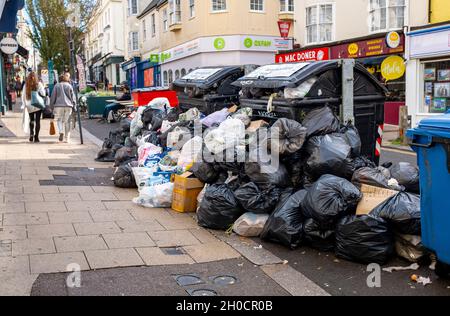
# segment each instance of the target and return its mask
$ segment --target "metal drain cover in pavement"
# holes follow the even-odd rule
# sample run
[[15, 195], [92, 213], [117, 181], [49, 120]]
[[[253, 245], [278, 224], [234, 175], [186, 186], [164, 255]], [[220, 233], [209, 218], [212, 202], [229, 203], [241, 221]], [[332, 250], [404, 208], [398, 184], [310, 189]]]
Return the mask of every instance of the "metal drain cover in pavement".
[[191, 296], [216, 296], [218, 295], [216, 291], [208, 289], [198, 289], [194, 290], [187, 290], [188, 294]]
[[115, 186], [111, 178], [114, 172], [113, 168], [99, 168], [75, 167], [49, 166], [49, 170], [58, 170], [65, 171], [66, 175], [53, 175], [54, 180], [39, 180], [40, 185], [45, 186], [51, 185], [52, 186], [56, 185], [59, 186]]
[[179, 286], [183, 287], [201, 284], [205, 283], [204, 282], [201, 278], [195, 275], [178, 275], [180, 276], [175, 276], [175, 279]]
[[176, 248], [177, 247], [173, 248], [160, 248], [163, 253], [167, 255], [174, 256], [180, 255], [184, 255], [186, 253], [180, 248]]
[[231, 276], [219, 276], [213, 278], [213, 283], [216, 285], [220, 286], [224, 286], [233, 285], [237, 283], [237, 279], [235, 277]]

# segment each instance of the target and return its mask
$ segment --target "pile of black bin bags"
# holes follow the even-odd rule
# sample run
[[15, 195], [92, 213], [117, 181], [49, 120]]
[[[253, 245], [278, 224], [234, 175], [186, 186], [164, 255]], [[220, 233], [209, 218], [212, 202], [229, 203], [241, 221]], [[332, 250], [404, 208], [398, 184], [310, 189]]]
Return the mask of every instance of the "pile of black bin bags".
[[[230, 230], [238, 219], [247, 213], [263, 216], [266, 220], [259, 236], [263, 240], [281, 244], [292, 249], [305, 245], [324, 251], [335, 251], [338, 257], [364, 263], [384, 263], [393, 255], [395, 235], [420, 235], [420, 208], [419, 197], [413, 193], [419, 193], [417, 168], [404, 163], [379, 167], [361, 154], [361, 140], [357, 130], [353, 125], [342, 126], [332, 110], [326, 106], [309, 112], [300, 123], [289, 119], [280, 119], [273, 124], [266, 136], [252, 138], [246, 135], [245, 151], [246, 155], [244, 161], [236, 148], [234, 161], [196, 162], [190, 170], [198, 179], [207, 184], [201, 194], [197, 215], [199, 225], [206, 228], [220, 230]], [[139, 114], [140, 121], [128, 119], [122, 121], [120, 129], [111, 133], [97, 157], [97, 161], [114, 162], [117, 169], [114, 176], [115, 186], [126, 188], [136, 187], [132, 169], [137, 166], [137, 138], [165, 148], [168, 134], [178, 126], [185, 127], [194, 132], [193, 121], [179, 120], [180, 109], [173, 109], [167, 113], [148, 108]], [[398, 194], [389, 199], [365, 216], [355, 216], [356, 208], [362, 197], [360, 186], [361, 182], [398, 190]], [[279, 156], [277, 163], [266, 162], [259, 153], [263, 145], [269, 153]], [[160, 133], [162, 121], [176, 122], [168, 132]], [[259, 140], [255, 147], [248, 139]], [[271, 142], [275, 137], [279, 141]], [[257, 157], [256, 161], [248, 157]]]
[[[322, 251], [335, 251], [338, 257], [362, 263], [385, 263], [394, 253], [395, 234], [420, 235], [420, 203], [419, 196], [402, 191], [406, 188], [418, 194], [418, 168], [403, 164], [383, 168], [386, 180], [385, 187], [402, 190], [396, 195], [365, 216], [356, 216], [355, 212], [362, 195], [359, 187], [364, 181], [359, 178], [353, 183], [354, 174], [361, 169], [377, 174], [381, 172], [373, 162], [361, 155], [361, 141], [357, 129], [352, 126], [341, 126], [339, 120], [330, 108], [324, 107], [310, 112], [301, 123], [286, 119], [280, 119], [271, 128], [277, 128], [277, 135], [280, 139], [279, 145], [274, 146], [268, 145], [271, 151], [276, 150], [280, 155], [280, 165], [276, 167], [260, 162], [227, 164], [211, 163], [200, 163], [195, 165], [193, 169], [195, 176], [208, 184], [197, 213], [199, 225], [209, 229], [229, 230], [237, 220], [246, 213], [270, 215], [260, 235], [263, 240], [278, 243], [293, 249], [306, 245]], [[228, 184], [226, 174], [229, 170], [237, 177]], [[398, 186], [387, 186], [394, 174], [397, 178]]]

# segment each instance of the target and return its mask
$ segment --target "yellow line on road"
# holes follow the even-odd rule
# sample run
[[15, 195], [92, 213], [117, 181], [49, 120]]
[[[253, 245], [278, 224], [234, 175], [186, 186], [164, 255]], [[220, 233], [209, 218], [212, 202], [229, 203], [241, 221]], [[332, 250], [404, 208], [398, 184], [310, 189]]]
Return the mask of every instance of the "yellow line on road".
[[416, 156], [416, 153], [415, 152], [411, 152], [400, 150], [399, 150], [388, 148], [383, 147], [382, 150], [383, 151], [392, 152], [402, 154], [413, 156]]

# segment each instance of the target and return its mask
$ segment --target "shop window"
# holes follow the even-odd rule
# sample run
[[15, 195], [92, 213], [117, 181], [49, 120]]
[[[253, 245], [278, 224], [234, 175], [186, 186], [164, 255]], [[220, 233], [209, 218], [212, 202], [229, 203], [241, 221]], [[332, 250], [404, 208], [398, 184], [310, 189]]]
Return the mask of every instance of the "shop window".
[[227, 9], [227, 7], [226, 0], [212, 0], [212, 11], [215, 12], [226, 11]]
[[401, 29], [405, 24], [406, 0], [370, 0], [370, 10], [369, 14], [370, 18], [370, 31], [373, 32], [385, 31], [393, 29]]
[[317, 5], [306, 8], [306, 21], [307, 43], [310, 44], [316, 43], [329, 42], [333, 40], [334, 9], [334, 4], [325, 4], [323, 5]]
[[280, 0], [280, 12], [285, 13], [293, 13], [294, 11], [294, 0]]
[[181, 78], [183, 78], [186, 74], [186, 69], [183, 68], [181, 71]]
[[181, 23], [181, 0], [169, 0], [169, 17], [170, 25], [178, 24]]
[[171, 70], [169, 70], [168, 75], [168, 82], [169, 84], [173, 83], [173, 71]]
[[189, 0], [190, 17], [190, 18], [194, 18], [195, 16], [195, 0]]
[[250, 0], [250, 11], [263, 12], [264, 10], [264, 0]]
[[443, 113], [450, 109], [450, 60], [445, 60], [441, 61], [422, 63], [423, 93], [423, 100], [421, 110], [424, 113]]
[[188, 73], [191, 73], [193, 70], [194, 69], [189, 69]]
[[163, 12], [163, 28], [164, 32], [167, 32], [168, 30], [168, 13], [167, 9], [164, 9]]
[[163, 84], [165, 87], [169, 85], [168, 78], [168, 73], [169, 72], [165, 71], [163, 73]]
[[181, 79], [180, 78], [180, 72], [181, 71], [177, 70], [175, 72], [175, 80]]
[[151, 27], [152, 37], [155, 37], [156, 35], [156, 17], [154, 13], [153, 13], [151, 17]]

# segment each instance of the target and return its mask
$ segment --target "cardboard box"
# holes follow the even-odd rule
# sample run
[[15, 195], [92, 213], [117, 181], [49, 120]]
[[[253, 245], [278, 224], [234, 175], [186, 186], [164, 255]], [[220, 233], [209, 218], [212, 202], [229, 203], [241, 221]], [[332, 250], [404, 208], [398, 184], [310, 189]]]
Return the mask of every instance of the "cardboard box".
[[173, 198], [172, 209], [179, 212], [195, 212], [197, 209], [197, 198], [199, 194], [203, 189], [205, 184], [196, 178], [192, 178], [193, 174], [189, 172], [187, 172], [182, 175], [175, 175]]
[[399, 192], [396, 191], [378, 187], [362, 184], [361, 189], [362, 194], [363, 192], [363, 197], [358, 205], [357, 210], [357, 215], [365, 215], [369, 214], [372, 210], [385, 201]]
[[237, 112], [238, 108], [238, 106], [236, 105], [234, 105], [228, 109], [228, 110], [229, 113], [233, 113]]

